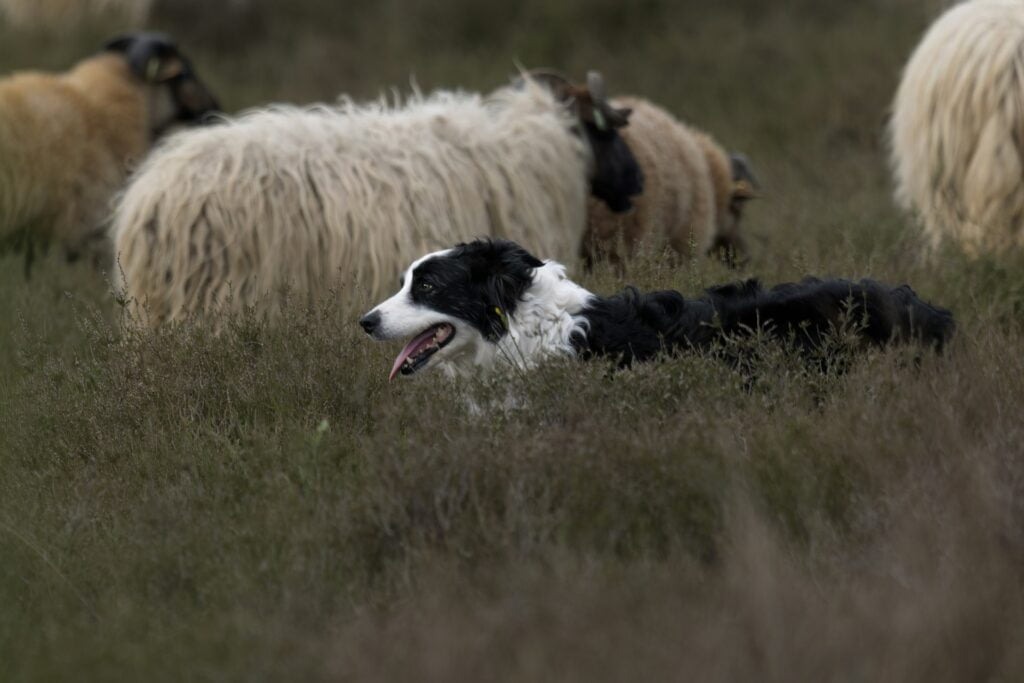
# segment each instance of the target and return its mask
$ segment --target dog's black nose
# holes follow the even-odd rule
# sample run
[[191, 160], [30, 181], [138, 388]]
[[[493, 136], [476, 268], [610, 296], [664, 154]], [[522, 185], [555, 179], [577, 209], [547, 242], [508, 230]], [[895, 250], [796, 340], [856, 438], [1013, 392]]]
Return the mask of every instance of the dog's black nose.
[[379, 312], [375, 311], [372, 311], [360, 319], [359, 323], [363, 328], [367, 334], [373, 334], [379, 326], [381, 321], [381, 316]]

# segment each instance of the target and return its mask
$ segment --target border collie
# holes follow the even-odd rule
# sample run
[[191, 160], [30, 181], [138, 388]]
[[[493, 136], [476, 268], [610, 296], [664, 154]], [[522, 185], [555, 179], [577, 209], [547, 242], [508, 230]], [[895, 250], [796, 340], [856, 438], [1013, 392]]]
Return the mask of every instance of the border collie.
[[654, 358], [659, 352], [706, 348], [729, 336], [760, 331], [805, 351], [820, 348], [831, 334], [849, 324], [860, 340], [874, 346], [911, 341], [940, 350], [956, 329], [951, 312], [922, 301], [909, 286], [892, 287], [867, 279], [859, 281], [806, 279], [764, 290], [756, 280], [712, 288], [701, 299], [687, 299], [675, 291], [639, 292], [633, 287], [611, 297], [596, 296], [566, 277], [564, 266], [553, 261], [542, 262], [511, 241], [480, 240], [423, 256], [404, 272], [399, 292], [369, 311], [359, 323], [376, 340], [410, 339], [395, 360], [389, 376], [411, 375], [427, 367], [439, 367], [454, 377], [504, 363], [528, 369], [547, 356], [562, 354], [579, 357], [611, 356], [624, 366]]

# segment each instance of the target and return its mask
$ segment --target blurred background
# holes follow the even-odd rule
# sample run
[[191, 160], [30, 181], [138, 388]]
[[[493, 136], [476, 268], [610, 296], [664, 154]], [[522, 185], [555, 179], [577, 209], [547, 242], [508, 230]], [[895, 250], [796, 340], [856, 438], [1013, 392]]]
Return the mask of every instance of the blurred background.
[[[519, 2], [465, 0], [349, 2], [311, 0], [0, 0], [0, 74], [22, 69], [63, 70], [100, 47], [113, 34], [142, 27], [171, 33], [229, 112], [271, 102], [324, 102], [345, 94], [360, 100], [409, 90], [413, 81], [422, 89], [449, 88], [488, 91], [502, 85], [521, 66], [552, 66], [580, 79], [589, 68], [603, 71], [611, 93], [647, 96], [683, 120], [711, 133], [726, 149], [747, 154], [763, 186], [763, 197], [747, 207], [743, 226], [752, 255], [750, 272], [769, 279], [811, 272], [909, 277], [919, 234], [914, 222], [895, 209], [886, 155], [885, 122], [901, 68], [928, 23], [948, 4], [948, 0], [720, 0], [711, 4], [694, 0], [523, 0]], [[56, 318], [49, 327], [67, 325], [62, 307], [50, 305], [67, 290], [110, 311], [107, 284], [86, 266], [69, 268], [53, 253], [30, 288], [23, 279], [19, 254], [0, 255], [0, 311], [38, 310], [27, 325], [40, 325], [51, 310]], [[730, 279], [734, 272], [710, 270], [710, 279]], [[648, 284], [641, 274], [630, 278], [640, 285]]]
[[[812, 273], [912, 283], [921, 295], [954, 309], [961, 331], [954, 351], [941, 358], [874, 357], [843, 375], [820, 375], [780, 358], [753, 384], [713, 359], [689, 356], [614, 375], [598, 364], [554, 364], [484, 394], [495, 407], [524, 396], [516, 410], [494, 410], [483, 419], [460, 408], [461, 393], [432, 381], [385, 384], [392, 350], [368, 343], [352, 320], [301, 309], [275, 330], [244, 323], [221, 338], [181, 329], [122, 339], [107, 281], [88, 265], [49, 254], [26, 281], [21, 254], [0, 255], [0, 644], [0, 680], [581, 680], [909, 681], [1024, 680], [1023, 532], [1024, 263], [948, 258], [935, 268], [919, 261], [920, 230], [894, 206], [884, 127], [902, 67], [928, 24], [950, 3], [937, 0], [376, 0], [0, 0], [0, 75], [19, 69], [64, 70], [121, 31], [142, 27], [170, 32], [229, 112], [269, 102], [317, 102], [439, 88], [491, 91], [524, 67], [552, 66], [579, 78], [590, 68], [604, 72], [610, 93], [643, 95], [749, 157], [764, 189], [743, 218], [752, 258], [739, 272], [704, 258], [678, 269], [650, 258], [627, 277], [640, 287], [676, 288], [691, 296], [710, 284], [756, 275], [771, 283]], [[600, 268], [577, 279], [598, 292], [623, 285], [619, 274]]]
[[301, 0], [286, 3], [263, 0], [0, 0], [0, 73], [18, 69], [64, 69], [120, 31], [143, 27], [163, 30], [174, 36], [230, 112], [273, 101], [302, 102], [330, 101], [343, 94], [362, 99], [408, 89], [414, 80], [422, 89], [457, 88], [486, 91], [505, 83], [518, 65], [555, 67], [577, 77], [594, 68], [603, 71], [612, 93], [645, 95], [686, 121], [712, 132], [727, 148], [748, 154], [766, 189], [766, 200], [751, 208], [748, 224], [755, 244], [778, 238], [816, 251], [818, 239], [806, 239], [806, 231], [837, 231], [842, 207], [853, 203], [879, 220], [890, 218], [890, 182], [884, 159], [884, 122], [902, 65], [927, 23], [948, 3], [937, 0], [787, 0], [783, 2], [728, 0], [712, 3], [672, 0], [525, 0], [518, 2], [471, 0], [348, 2]]
[[[916, 229], [893, 207], [891, 178], [887, 168], [884, 126], [901, 67], [929, 22], [949, 0], [785, 0], [723, 0], [713, 3], [682, 0], [525, 0], [518, 2], [471, 0], [344, 2], [325, 0], [0, 0], [0, 74], [21, 69], [64, 70], [118, 32], [145, 27], [173, 35], [229, 112], [269, 102], [323, 102], [345, 94], [360, 100], [409, 90], [414, 81], [421, 89], [452, 88], [487, 91], [506, 83], [518, 65], [555, 67], [579, 78], [590, 68], [603, 71], [611, 93], [644, 95], [717, 138], [726, 149], [747, 154], [763, 186], [765, 196], [748, 208], [744, 227], [760, 273], [797, 254], [810, 266], [842, 253], [842, 263], [862, 272], [866, 253], [882, 251], [901, 260], [892, 265], [906, 268], [904, 241], [917, 239]], [[61, 267], [54, 275], [57, 290], [89, 288], [95, 279]], [[0, 282], [19, 288], [12, 267], [0, 267]]]

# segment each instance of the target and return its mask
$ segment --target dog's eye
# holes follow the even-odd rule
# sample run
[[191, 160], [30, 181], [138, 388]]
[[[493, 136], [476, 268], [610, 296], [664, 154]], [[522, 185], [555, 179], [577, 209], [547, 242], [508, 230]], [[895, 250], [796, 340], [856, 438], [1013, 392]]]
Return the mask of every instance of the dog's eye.
[[434, 289], [433, 285], [428, 282], [423, 281], [417, 284], [417, 289], [422, 292], [429, 292]]

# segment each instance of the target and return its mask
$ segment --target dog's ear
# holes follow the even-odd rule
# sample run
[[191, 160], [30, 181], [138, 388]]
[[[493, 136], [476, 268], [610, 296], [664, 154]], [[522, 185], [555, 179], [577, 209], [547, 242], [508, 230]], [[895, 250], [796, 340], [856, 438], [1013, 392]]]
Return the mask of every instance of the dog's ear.
[[534, 269], [541, 267], [544, 263], [513, 242], [496, 242], [493, 263], [488, 276], [486, 286], [486, 313], [489, 323], [489, 334], [485, 335], [490, 341], [496, 341], [508, 332], [510, 316], [514, 313], [518, 303], [532, 282]]
[[486, 288], [486, 317], [489, 325], [485, 335], [488, 340], [493, 342], [498, 340], [508, 332], [509, 324], [509, 314], [513, 311], [521, 293], [514, 279], [502, 273], [494, 273], [488, 280]]

